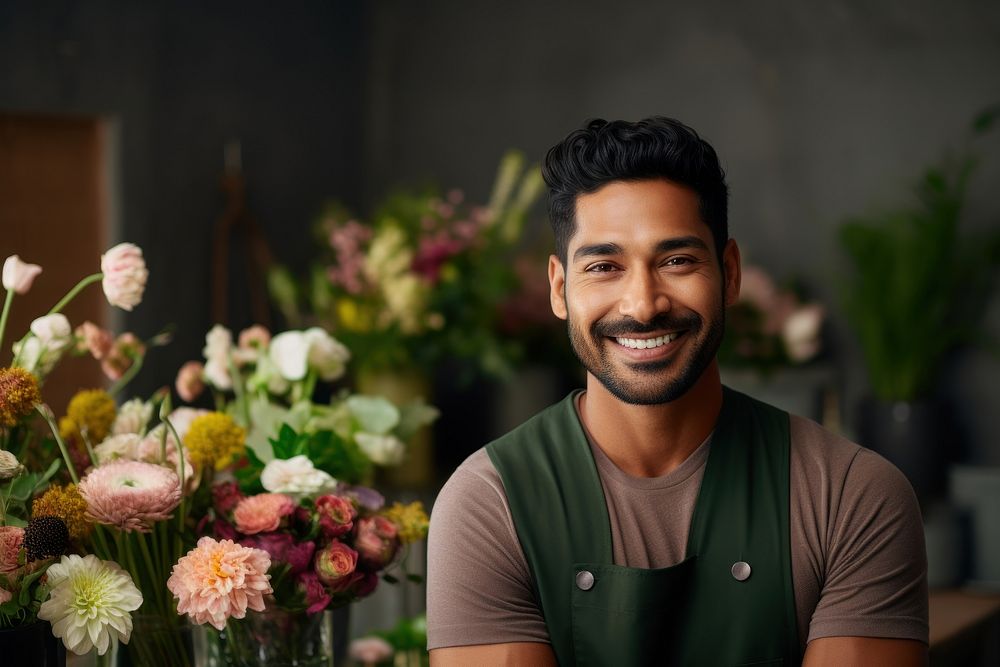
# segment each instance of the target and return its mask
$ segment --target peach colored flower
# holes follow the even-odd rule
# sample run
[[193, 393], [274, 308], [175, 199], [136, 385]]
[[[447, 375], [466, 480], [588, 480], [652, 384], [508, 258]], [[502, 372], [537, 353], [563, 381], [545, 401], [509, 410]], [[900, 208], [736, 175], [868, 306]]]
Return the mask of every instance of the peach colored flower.
[[395, 555], [400, 545], [397, 525], [382, 515], [376, 515], [360, 519], [357, 524], [357, 531], [354, 544], [362, 560], [371, 567], [377, 569], [385, 567]]
[[204, 390], [205, 386], [202, 377], [204, 372], [204, 368], [203, 364], [197, 361], [189, 361], [184, 364], [178, 372], [175, 382], [175, 388], [179, 397], [184, 401], [190, 403], [197, 399]]
[[103, 274], [102, 287], [108, 301], [111, 305], [130, 311], [141, 302], [148, 277], [148, 273], [141, 249], [136, 245], [129, 243], [121, 243], [108, 250], [101, 258], [101, 269]]
[[132, 365], [136, 359], [144, 355], [146, 350], [145, 345], [134, 334], [126, 332], [120, 335], [114, 342], [111, 348], [102, 360], [101, 367], [105, 375], [112, 380], [118, 380]]
[[35, 278], [42, 272], [42, 268], [38, 265], [23, 262], [18, 255], [12, 255], [5, 260], [2, 272], [2, 285], [8, 291], [13, 291], [21, 296], [30, 290]]
[[237, 528], [240, 532], [248, 535], [275, 530], [279, 527], [282, 518], [292, 513], [295, 508], [295, 503], [290, 497], [279, 493], [264, 493], [242, 499], [235, 508], [233, 518]]
[[209, 623], [219, 630], [224, 628], [229, 617], [244, 618], [247, 610], [263, 611], [265, 607], [263, 596], [273, 593], [267, 572], [271, 563], [267, 553], [259, 549], [243, 547], [230, 540], [217, 541], [209, 537], [202, 537], [194, 548], [174, 565], [167, 587], [177, 599], [177, 613], [187, 615], [198, 625]]
[[269, 330], [261, 325], [254, 325], [240, 332], [238, 339], [238, 347], [232, 352], [234, 361], [238, 365], [243, 365], [249, 363], [256, 363], [262, 354], [266, 354], [271, 338]]
[[23, 544], [24, 534], [24, 529], [20, 527], [10, 526], [0, 526], [0, 573], [9, 573], [18, 568], [18, 555]]
[[358, 565], [358, 553], [342, 542], [334, 540], [315, 555], [314, 569], [321, 582], [330, 588], [331, 593], [343, 590], [355, 582], [357, 578], [353, 576]]
[[77, 341], [77, 349], [80, 353], [89, 351], [93, 358], [97, 360], [103, 359], [111, 350], [114, 340], [112, 333], [89, 321], [86, 321], [75, 329], [74, 334]]
[[81, 495], [87, 503], [87, 516], [95, 522], [114, 526], [125, 531], [149, 532], [154, 522], [168, 519], [181, 500], [181, 492], [179, 479], [176, 473], [162, 466], [138, 461], [118, 460], [92, 469], [80, 482], [78, 488]]

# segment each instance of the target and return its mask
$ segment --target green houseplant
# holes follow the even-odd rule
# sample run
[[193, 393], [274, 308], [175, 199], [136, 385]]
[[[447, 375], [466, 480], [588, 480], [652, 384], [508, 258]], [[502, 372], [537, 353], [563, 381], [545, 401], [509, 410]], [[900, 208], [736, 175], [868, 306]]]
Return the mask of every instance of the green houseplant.
[[[993, 293], [1000, 264], [1000, 229], [994, 227], [975, 233], [959, 229], [968, 186], [978, 162], [967, 146], [961, 153], [927, 169], [916, 185], [916, 205], [849, 221], [840, 229], [840, 239], [855, 268], [845, 287], [845, 311], [861, 345], [873, 395], [861, 405], [859, 431], [862, 443], [883, 453], [906, 473], [920, 496], [932, 495], [943, 483], [945, 449], [940, 442], [948, 437], [946, 409], [934, 392], [951, 354], [964, 345], [984, 342], [988, 338], [982, 327], [982, 315]], [[972, 126], [972, 138], [988, 131], [1000, 113], [1000, 106], [978, 115]]]

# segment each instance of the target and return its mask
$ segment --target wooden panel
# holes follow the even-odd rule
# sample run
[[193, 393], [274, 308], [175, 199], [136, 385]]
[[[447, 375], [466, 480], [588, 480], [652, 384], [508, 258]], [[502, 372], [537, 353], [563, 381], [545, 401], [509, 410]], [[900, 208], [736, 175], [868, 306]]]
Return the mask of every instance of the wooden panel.
[[[104, 129], [98, 119], [0, 113], [0, 262], [13, 253], [44, 268], [28, 295], [15, 297], [0, 356], [0, 364], [7, 365], [11, 360], [11, 346], [27, 329], [33, 319], [46, 313], [81, 277], [100, 271], [100, 255], [106, 248], [105, 220], [107, 207], [103, 157]], [[69, 398], [80, 388], [103, 386], [105, 382], [96, 362], [88, 357], [66, 358], [49, 377], [43, 391], [43, 398], [59, 416], [63, 414]], [[88, 287], [64, 312], [74, 327], [87, 319], [105, 327], [107, 308], [99, 284]]]

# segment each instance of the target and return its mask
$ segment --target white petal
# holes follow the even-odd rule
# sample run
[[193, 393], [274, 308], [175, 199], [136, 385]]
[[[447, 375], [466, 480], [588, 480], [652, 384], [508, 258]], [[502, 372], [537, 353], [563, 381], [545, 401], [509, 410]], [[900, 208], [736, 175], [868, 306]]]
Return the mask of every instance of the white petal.
[[290, 381], [297, 381], [302, 379], [306, 376], [309, 347], [308, 340], [301, 331], [287, 331], [276, 336], [272, 339], [269, 352], [270, 359], [274, 363], [282, 377]]

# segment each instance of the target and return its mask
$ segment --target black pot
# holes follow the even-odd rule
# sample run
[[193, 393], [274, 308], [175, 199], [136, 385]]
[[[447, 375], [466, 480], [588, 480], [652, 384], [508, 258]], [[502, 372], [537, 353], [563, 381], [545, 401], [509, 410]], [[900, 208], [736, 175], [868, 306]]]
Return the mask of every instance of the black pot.
[[22, 667], [65, 667], [66, 661], [65, 648], [61, 640], [54, 637], [50, 623], [42, 621], [37, 621], [27, 625], [4, 629], [0, 629], [0, 664]]
[[953, 416], [949, 407], [942, 402], [933, 400], [888, 402], [875, 399], [866, 399], [860, 404], [858, 431], [860, 444], [877, 452], [899, 468], [910, 481], [919, 499], [923, 502], [945, 494], [947, 480], [947, 466], [953, 460], [954, 440]]

